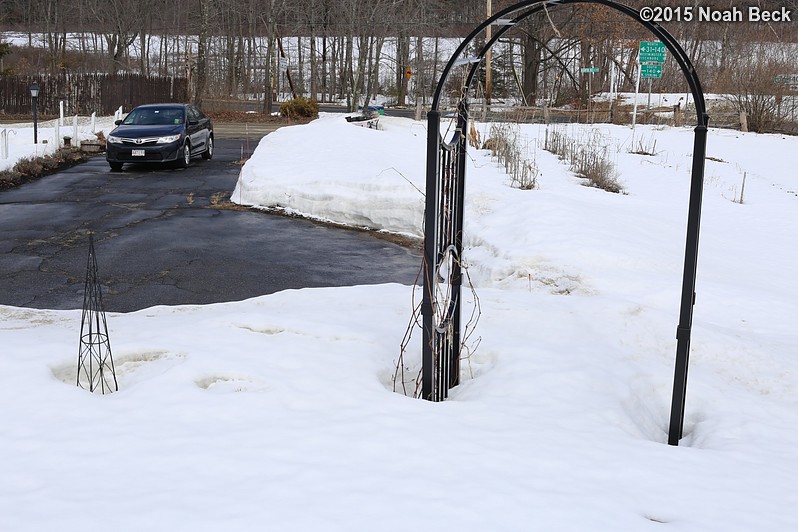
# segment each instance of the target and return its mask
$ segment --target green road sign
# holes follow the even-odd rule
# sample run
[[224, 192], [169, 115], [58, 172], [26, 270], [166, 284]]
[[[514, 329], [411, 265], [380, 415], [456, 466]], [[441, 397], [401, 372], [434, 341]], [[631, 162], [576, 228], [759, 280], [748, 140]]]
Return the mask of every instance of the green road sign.
[[666, 49], [664, 43], [657, 41], [641, 41], [639, 45], [639, 63], [664, 63], [665, 59]]
[[599, 68], [597, 67], [585, 67], [580, 69], [582, 73], [587, 73], [594, 74], [599, 72]]
[[662, 64], [640, 64], [641, 72], [641, 79], [662, 78]]

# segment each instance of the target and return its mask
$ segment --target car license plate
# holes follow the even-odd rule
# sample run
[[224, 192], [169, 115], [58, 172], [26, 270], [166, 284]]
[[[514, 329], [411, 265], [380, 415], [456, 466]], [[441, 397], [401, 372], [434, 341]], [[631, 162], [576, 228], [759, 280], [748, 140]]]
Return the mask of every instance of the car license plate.
[[137, 157], [135, 156], [139, 156], [143, 157], [145, 154], [145, 150], [141, 149], [133, 149], [131, 155], [132, 156]]

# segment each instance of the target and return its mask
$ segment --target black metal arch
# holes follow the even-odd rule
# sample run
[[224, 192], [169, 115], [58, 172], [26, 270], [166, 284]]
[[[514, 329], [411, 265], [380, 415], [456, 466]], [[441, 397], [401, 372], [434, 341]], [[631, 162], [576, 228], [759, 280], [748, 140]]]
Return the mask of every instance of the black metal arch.
[[[465, 189], [466, 133], [469, 118], [467, 95], [480, 63], [496, 41], [517, 23], [542, 10], [562, 5], [581, 3], [605, 5], [640, 23], [663, 42], [681, 68], [693, 95], [697, 115], [691, 176], [686, 244], [679, 319], [677, 330], [677, 349], [668, 443], [675, 446], [682, 437], [690, 342], [694, 301], [708, 118], [702, 87], [689, 57], [673, 36], [658, 24], [643, 19], [637, 10], [611, 0], [523, 0], [494, 14], [473, 30], [458, 47], [444, 68], [435, 91], [428, 117], [424, 257], [422, 398], [438, 402], [448, 397], [448, 390], [459, 383], [461, 257], [462, 252], [463, 203]], [[440, 129], [440, 101], [444, 86], [454, 66], [472, 63], [463, 85], [457, 107], [457, 126], [451, 141], [442, 140]], [[500, 26], [475, 58], [460, 58], [466, 48], [491, 25]]]

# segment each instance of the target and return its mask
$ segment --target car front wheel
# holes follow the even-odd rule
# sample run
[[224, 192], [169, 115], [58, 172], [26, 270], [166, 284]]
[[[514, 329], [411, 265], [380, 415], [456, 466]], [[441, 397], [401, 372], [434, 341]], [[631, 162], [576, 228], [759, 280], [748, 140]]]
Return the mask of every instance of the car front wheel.
[[187, 141], [182, 148], [182, 156], [178, 159], [178, 163], [181, 168], [185, 168], [189, 166], [191, 158], [191, 149], [190, 145]]
[[213, 137], [208, 137], [207, 144], [207, 148], [202, 154], [203, 159], [210, 160], [213, 156], [214, 144]]

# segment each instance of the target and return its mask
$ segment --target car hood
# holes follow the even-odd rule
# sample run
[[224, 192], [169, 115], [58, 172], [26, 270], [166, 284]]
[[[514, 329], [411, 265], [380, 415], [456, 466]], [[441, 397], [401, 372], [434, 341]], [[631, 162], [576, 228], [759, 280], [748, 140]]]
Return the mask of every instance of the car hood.
[[182, 133], [183, 129], [183, 125], [121, 125], [111, 131], [110, 135], [126, 138], [151, 137], [156, 137], [172, 135]]

